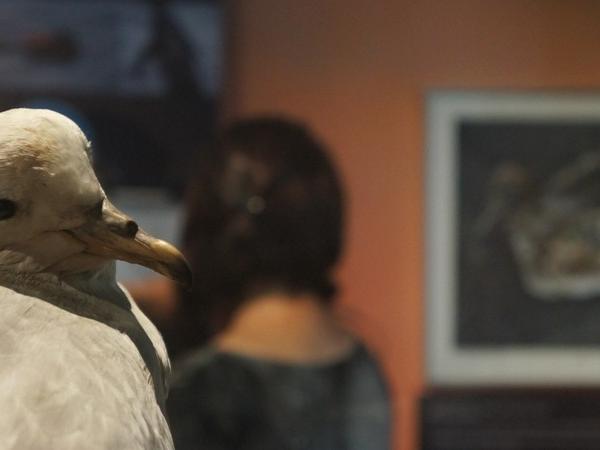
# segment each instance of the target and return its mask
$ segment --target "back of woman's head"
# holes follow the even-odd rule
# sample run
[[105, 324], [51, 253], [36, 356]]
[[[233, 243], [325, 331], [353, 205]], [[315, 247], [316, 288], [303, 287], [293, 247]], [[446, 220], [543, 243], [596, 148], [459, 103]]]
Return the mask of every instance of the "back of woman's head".
[[255, 118], [234, 123], [221, 134], [214, 149], [204, 155], [188, 198], [188, 218], [184, 234], [184, 247], [196, 274], [196, 291], [190, 301], [207, 303], [206, 314], [219, 314], [225, 321], [245, 299], [262, 291], [276, 289], [291, 293], [311, 293], [326, 301], [332, 298], [335, 288], [330, 272], [340, 256], [342, 243], [343, 201], [340, 183], [325, 150], [303, 125], [279, 118]]

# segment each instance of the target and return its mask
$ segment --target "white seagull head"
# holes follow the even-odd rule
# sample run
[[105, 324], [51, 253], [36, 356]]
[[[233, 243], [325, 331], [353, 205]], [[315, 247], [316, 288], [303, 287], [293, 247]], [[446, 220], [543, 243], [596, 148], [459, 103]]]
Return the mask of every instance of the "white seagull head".
[[118, 259], [146, 266], [188, 286], [191, 281], [190, 271], [182, 255], [172, 246], [147, 234], [131, 219], [110, 204], [94, 173], [90, 160], [91, 146], [83, 133], [73, 121], [56, 112], [36, 109], [13, 109], [0, 113], [0, 269], [24, 273], [49, 272], [60, 276], [99, 271], [108, 263]]

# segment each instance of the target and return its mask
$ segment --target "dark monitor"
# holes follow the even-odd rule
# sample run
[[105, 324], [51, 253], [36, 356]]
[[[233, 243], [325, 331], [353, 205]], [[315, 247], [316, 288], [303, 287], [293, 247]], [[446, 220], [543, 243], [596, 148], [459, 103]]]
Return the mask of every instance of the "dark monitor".
[[92, 141], [96, 168], [102, 183], [108, 189], [122, 186], [164, 189], [177, 195], [183, 188], [193, 155], [209, 137], [214, 125], [221, 73], [222, 49], [222, 8], [217, 1], [146, 0], [0, 0], [0, 109], [19, 107], [49, 108], [65, 114], [78, 123]]

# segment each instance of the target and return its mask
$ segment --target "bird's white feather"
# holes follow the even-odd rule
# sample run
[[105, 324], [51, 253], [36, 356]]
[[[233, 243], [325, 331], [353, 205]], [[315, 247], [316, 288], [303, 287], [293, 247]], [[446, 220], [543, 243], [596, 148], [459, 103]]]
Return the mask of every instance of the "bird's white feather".
[[0, 287], [0, 405], [0, 448], [13, 450], [44, 449], [172, 449], [171, 437], [160, 405], [164, 405], [166, 393], [164, 383], [169, 367], [163, 342], [153, 325], [142, 315], [134, 304], [128, 309], [83, 293], [60, 282], [52, 275], [36, 275], [16, 280], [11, 274], [1, 273], [0, 284], [17, 286], [13, 288]]

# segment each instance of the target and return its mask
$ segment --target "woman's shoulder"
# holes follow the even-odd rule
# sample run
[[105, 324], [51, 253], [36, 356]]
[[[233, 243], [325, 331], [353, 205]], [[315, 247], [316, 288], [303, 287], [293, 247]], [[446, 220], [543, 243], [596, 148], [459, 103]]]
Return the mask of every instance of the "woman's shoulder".
[[381, 370], [379, 361], [376, 355], [361, 341], [357, 341], [355, 349], [348, 361], [354, 367], [358, 370], [371, 371], [381, 376]]
[[193, 375], [198, 376], [225, 371], [229, 372], [235, 369], [243, 369], [250, 370], [274, 368], [278, 369], [319, 370], [325, 370], [342, 366], [360, 368], [364, 370], [378, 369], [377, 359], [364, 343], [357, 339], [346, 353], [334, 359], [319, 362], [307, 363], [288, 362], [270, 358], [264, 358], [231, 351], [224, 351], [210, 345], [195, 350], [176, 361], [174, 365], [174, 373], [172, 382], [179, 382]]
[[187, 411], [191, 414], [209, 413], [215, 416], [227, 415], [233, 412], [245, 410], [256, 401], [260, 394], [262, 383], [254, 373], [244, 364], [226, 357], [211, 347], [206, 347], [195, 351], [174, 364], [173, 375], [171, 379], [169, 396], [167, 402], [172, 415], [180, 411]]
[[377, 359], [359, 339], [348, 353], [334, 360], [309, 364], [290, 363], [219, 350], [211, 345], [196, 350], [175, 362], [171, 382], [171, 391], [183, 390], [188, 391], [207, 391], [213, 395], [222, 388], [231, 393], [232, 386], [244, 390], [249, 389], [253, 391], [261, 390], [261, 385], [271, 385], [272, 379], [283, 379], [290, 381], [299, 378], [323, 379], [338, 378], [356, 382], [371, 384], [383, 387], [385, 385]]
[[235, 377], [237, 373], [244, 370], [244, 365], [237, 361], [223, 357], [224, 355], [212, 346], [206, 346], [195, 350], [174, 362], [173, 373], [170, 385], [175, 389], [181, 386], [189, 386], [193, 384], [214, 388], [214, 384], [221, 384], [229, 382], [231, 377]]

